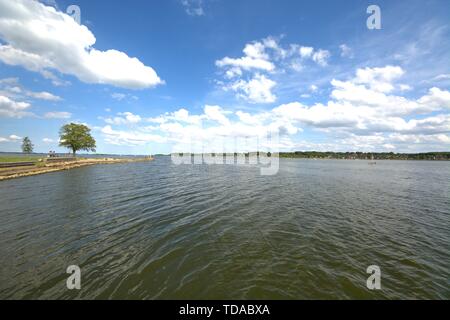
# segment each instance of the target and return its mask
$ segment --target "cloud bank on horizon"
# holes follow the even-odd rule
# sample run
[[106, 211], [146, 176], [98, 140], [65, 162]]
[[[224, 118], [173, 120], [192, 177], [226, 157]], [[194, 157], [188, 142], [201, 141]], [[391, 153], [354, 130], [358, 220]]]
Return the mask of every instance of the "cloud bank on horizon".
[[[402, 20], [395, 15], [420, 4], [380, 2], [385, 19], [382, 30], [365, 30], [365, 12], [362, 5], [359, 32], [341, 33], [331, 38], [326, 36], [331, 24], [342, 29], [349, 28], [343, 18], [341, 27], [325, 19], [311, 24], [316, 28], [314, 37], [303, 37], [285, 21], [272, 21], [273, 32], [260, 37], [258, 27], [252, 33], [256, 37], [228, 37], [249, 21], [236, 20], [237, 30], [223, 31], [227, 17], [218, 13], [234, 9], [233, 4], [216, 1], [175, 1], [173, 6], [161, 3], [145, 4], [161, 7], [162, 19], [168, 19], [176, 13], [183, 30], [176, 29], [163, 40], [167, 28], [155, 29], [155, 25], [145, 21], [136, 23], [131, 11], [121, 21], [121, 29], [136, 30], [132, 37], [110, 39], [109, 26], [113, 35], [117, 34], [114, 23], [103, 17], [107, 12], [94, 10], [94, 4], [80, 1], [80, 8], [89, 12], [89, 21], [79, 24], [62, 9], [63, 1], [50, 5], [47, 1], [23, 0], [14, 1], [0, 0], [0, 73], [0, 133], [0, 151], [18, 150], [22, 136], [31, 136], [40, 152], [57, 149], [57, 128], [68, 121], [86, 123], [92, 128], [101, 153], [169, 153], [175, 145], [195, 144], [204, 152], [221, 152], [226, 144], [239, 151], [249, 147], [235, 143], [249, 137], [262, 137], [273, 131], [280, 134], [278, 148], [283, 151], [311, 150], [328, 151], [373, 151], [406, 152], [449, 151], [450, 147], [450, 25], [443, 15], [428, 16], [421, 12], [414, 11]], [[445, 1], [431, 1], [432, 13], [450, 7]], [[198, 39], [198, 26], [209, 26], [212, 30]], [[341, 16], [355, 14], [349, 7], [342, 10]], [[289, 3], [277, 2], [279, 6], [290, 12]], [[271, 12], [260, 11], [262, 15], [272, 16]], [[282, 34], [277, 26], [284, 23]], [[216, 38], [227, 43], [221, 45]]]

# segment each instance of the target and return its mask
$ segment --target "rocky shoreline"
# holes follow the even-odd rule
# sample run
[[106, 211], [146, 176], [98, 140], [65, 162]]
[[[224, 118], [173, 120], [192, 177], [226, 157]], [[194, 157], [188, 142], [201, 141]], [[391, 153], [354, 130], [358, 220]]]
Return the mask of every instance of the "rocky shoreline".
[[18, 167], [2, 168], [0, 170], [0, 181], [43, 174], [48, 173], [78, 168], [86, 166], [104, 164], [114, 164], [123, 163], [142, 162], [151, 161], [154, 159], [150, 157], [146, 157], [144, 158], [102, 158], [82, 159], [78, 159], [74, 161], [61, 162], [51, 163], [46, 163], [45, 160], [37, 163], [36, 165], [24, 167]]

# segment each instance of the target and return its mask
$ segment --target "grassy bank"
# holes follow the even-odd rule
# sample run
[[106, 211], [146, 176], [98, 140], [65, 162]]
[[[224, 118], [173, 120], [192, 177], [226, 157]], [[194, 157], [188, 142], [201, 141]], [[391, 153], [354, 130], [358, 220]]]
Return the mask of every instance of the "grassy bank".
[[[0, 168], [0, 181], [5, 180], [53, 172], [78, 168], [86, 166], [105, 164], [117, 164], [121, 163], [144, 162], [154, 160], [150, 157], [144, 157], [142, 158], [119, 158], [121, 159], [113, 158], [78, 158], [74, 161], [49, 163], [45, 161], [38, 162], [36, 157], [36, 164], [34, 165], [25, 167], [17, 166], [5, 168]], [[19, 157], [23, 159], [25, 157]]]
[[43, 157], [38, 156], [34, 156], [30, 155], [31, 156], [0, 156], [0, 163], [23, 162], [36, 162]]

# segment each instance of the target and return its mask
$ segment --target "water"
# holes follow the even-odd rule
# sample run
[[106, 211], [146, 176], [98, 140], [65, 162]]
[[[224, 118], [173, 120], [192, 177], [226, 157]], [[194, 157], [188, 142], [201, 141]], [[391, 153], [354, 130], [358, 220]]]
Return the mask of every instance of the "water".
[[[174, 166], [166, 156], [151, 162], [85, 167], [73, 170], [0, 182], [0, 298], [65, 299], [315, 299], [450, 299], [450, 162], [378, 161], [376, 166], [369, 166], [366, 161], [350, 161], [281, 159], [279, 175], [261, 176], [258, 168], [238, 166]], [[77, 264], [82, 270], [81, 291], [69, 291], [66, 287], [66, 267]], [[369, 291], [366, 287], [366, 268], [370, 265], [380, 265], [382, 291]]]

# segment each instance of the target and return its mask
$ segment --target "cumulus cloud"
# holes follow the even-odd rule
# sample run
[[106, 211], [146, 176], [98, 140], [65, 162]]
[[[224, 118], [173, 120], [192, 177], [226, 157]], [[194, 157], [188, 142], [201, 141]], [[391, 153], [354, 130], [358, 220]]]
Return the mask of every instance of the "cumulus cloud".
[[246, 45], [243, 51], [244, 52], [244, 56], [240, 58], [234, 58], [226, 57], [220, 60], [216, 61], [216, 65], [222, 68], [227, 67], [231, 67], [227, 72], [227, 76], [231, 78], [237, 75], [242, 75], [242, 70], [249, 70], [254, 69], [268, 71], [272, 71], [275, 69], [275, 65], [269, 60], [269, 56], [266, 52], [266, 46], [261, 42], [255, 42]]
[[322, 67], [324, 67], [328, 65], [328, 59], [330, 58], [331, 54], [328, 50], [324, 50], [320, 49], [318, 51], [314, 52], [312, 56], [312, 60]]
[[314, 53], [314, 49], [313, 47], [309, 47], [301, 46], [299, 49], [300, 56], [303, 58], [308, 58], [312, 57], [313, 51]]
[[24, 98], [28, 97], [34, 99], [49, 101], [55, 102], [63, 100], [58, 96], [48, 92], [44, 91], [40, 92], [36, 92], [28, 90], [21, 85], [18, 78], [7, 78], [3, 79], [0, 79], [0, 89], [2, 93], [10, 98]]
[[125, 125], [136, 124], [142, 121], [142, 118], [138, 115], [136, 115], [130, 112], [124, 112], [122, 113], [118, 113], [116, 117], [103, 119], [105, 122], [109, 124], [120, 125]]
[[[236, 97], [241, 98], [251, 103], [271, 103], [276, 100], [276, 96], [272, 93], [272, 89], [276, 86], [276, 82], [261, 72], [271, 73], [275, 71], [276, 67], [272, 60], [282, 59], [286, 57], [287, 51], [281, 48], [275, 38], [269, 37], [259, 41], [255, 41], [245, 45], [243, 50], [244, 56], [240, 58], [233, 58], [227, 57], [216, 61], [216, 66], [225, 70], [225, 78], [230, 80], [230, 82], [222, 86], [223, 90], [236, 92]], [[251, 73], [251, 78], [243, 79], [244, 72]]]
[[402, 84], [400, 84], [399, 87], [400, 91], [409, 91], [413, 89], [410, 85]]
[[[34, 116], [37, 116], [32, 112], [30, 110], [32, 106], [27, 100], [33, 99], [38, 100], [42, 100], [52, 102], [57, 102], [62, 100], [62, 98], [46, 91], [36, 92], [28, 90], [21, 85], [18, 78], [7, 78], [3, 79], [0, 79], [0, 117], [19, 118]], [[43, 115], [43, 118], [53, 119], [57, 118], [62, 119], [67, 119], [71, 117], [70, 112], [58, 112], [49, 112]]]
[[[191, 124], [200, 124], [201, 121], [204, 117], [196, 115], [190, 115], [189, 111], [183, 108], [177, 111], [176, 111], [169, 115], [168, 119], [172, 119], [172, 120], [186, 123]], [[214, 107], [209, 107], [210, 109]], [[217, 111], [220, 112], [220, 110]], [[220, 115], [219, 118], [220, 120]]]
[[216, 82], [220, 85], [222, 90], [236, 92], [236, 97], [251, 103], [272, 103], [276, 101], [277, 97], [274, 92], [277, 88], [277, 77], [284, 75], [289, 71], [300, 72], [304, 70], [309, 60], [309, 66], [317, 65], [321, 67], [327, 66], [331, 54], [328, 50], [318, 49], [306, 46], [301, 46], [297, 44], [281, 45], [281, 37], [277, 38], [270, 36], [259, 41], [255, 41], [246, 44], [243, 50], [244, 56], [237, 58], [225, 57], [216, 61], [216, 65], [223, 73], [225, 80]]
[[[326, 133], [339, 134], [348, 137], [339, 142], [347, 147], [369, 149], [370, 144], [375, 148], [396, 145], [392, 134], [413, 135], [422, 137], [420, 142], [427, 141], [424, 137], [428, 136], [439, 137], [439, 139], [429, 140], [434, 142], [447, 143], [447, 138], [450, 131], [450, 92], [436, 88], [431, 88], [427, 94], [415, 100], [396, 95], [388, 94], [395, 85], [395, 81], [405, 72], [399, 67], [386, 66], [382, 68], [372, 68], [358, 69], [354, 78], [347, 81], [333, 80], [331, 83], [334, 88], [331, 94], [332, 99], [325, 104], [315, 104], [309, 107], [298, 102], [285, 104], [273, 109], [274, 115], [290, 121], [295, 124], [306, 125]], [[425, 117], [415, 118], [419, 115], [426, 115]], [[441, 114], [432, 114], [438, 112]]]
[[132, 131], [114, 130], [109, 124], [101, 129], [101, 132], [105, 138], [105, 141], [110, 144], [116, 145], [120, 145], [135, 146], [144, 145], [150, 142], [165, 143], [166, 139], [163, 137], [157, 135], [145, 133], [140, 131]]
[[209, 120], [215, 121], [222, 125], [226, 126], [230, 124], [230, 122], [226, 115], [226, 114], [223, 109], [219, 106], [212, 106], [206, 105], [204, 109], [205, 118]]
[[[280, 136], [280, 146], [285, 150], [306, 149], [340, 151], [415, 151], [444, 150], [450, 148], [450, 92], [436, 87], [430, 88], [428, 92], [416, 99], [411, 99], [398, 95], [397, 83], [405, 72], [402, 68], [394, 66], [387, 66], [378, 68], [365, 68], [357, 69], [353, 77], [346, 80], [331, 80], [332, 89], [329, 100], [323, 103], [303, 104], [297, 101], [280, 105], [270, 110], [251, 113], [240, 110], [229, 111], [219, 106], [206, 105], [201, 114], [192, 114], [184, 108], [152, 118], [142, 118], [142, 122], [150, 122], [155, 125], [133, 127], [133, 131], [124, 131], [119, 134], [123, 137], [128, 132], [144, 144], [149, 141], [163, 141], [181, 146], [195, 145], [197, 151], [221, 152], [226, 148], [236, 147], [234, 143], [238, 138], [242, 142], [247, 137], [263, 137], [272, 132], [277, 132]], [[324, 134], [324, 143], [314, 143], [301, 140], [298, 134], [307, 128]], [[241, 143], [239, 149], [252, 148]], [[105, 131], [118, 133], [109, 126]], [[318, 87], [310, 87], [312, 92]]]
[[33, 115], [32, 113], [27, 110], [32, 106], [29, 103], [25, 102], [19, 102], [12, 100], [9, 98], [5, 96], [0, 95], [0, 117], [20, 118]]
[[151, 67], [144, 65], [141, 61], [115, 49], [101, 51], [94, 48], [96, 41], [94, 34], [85, 26], [77, 24], [70, 16], [40, 2], [31, 0], [0, 0], [0, 37], [6, 44], [0, 45], [0, 61], [10, 65], [19, 65], [31, 71], [39, 72], [46, 78], [55, 79], [54, 71], [75, 76], [80, 80], [87, 83], [107, 84], [124, 88], [139, 89], [153, 87], [163, 82]]
[[276, 82], [270, 79], [265, 76], [260, 74], [256, 74], [253, 78], [247, 81], [242, 79], [235, 82], [230, 85], [227, 89], [237, 92], [237, 97], [244, 99], [251, 103], [270, 103], [275, 102], [276, 96], [272, 93], [272, 89], [276, 86]]
[[6, 137], [0, 137], [0, 142], [17, 142], [23, 139], [19, 136], [13, 134], [9, 136], [5, 138]]
[[49, 119], [67, 119], [71, 118], [72, 114], [70, 112], [58, 111], [51, 111], [53, 112], [49, 112], [45, 113], [44, 118]]
[[328, 61], [331, 56], [331, 55], [330, 51], [321, 49], [316, 50], [315, 48], [311, 47], [304, 46], [300, 46], [298, 50], [301, 58], [304, 60], [311, 60], [318, 64], [320, 66], [324, 67], [328, 65]]
[[44, 92], [35, 92], [27, 91], [26, 94], [27, 95], [30, 97], [37, 99], [49, 101], [60, 101], [63, 99], [60, 97], [55, 95], [48, 92], [42, 91]]
[[351, 83], [368, 85], [368, 87], [372, 90], [380, 92], [391, 92], [394, 88], [392, 82], [403, 76], [404, 71], [401, 67], [397, 66], [387, 66], [379, 68], [361, 68], [356, 71], [356, 76]]
[[19, 136], [15, 135], [10, 135], [9, 138], [10, 140], [15, 141], [21, 140], [23, 139]]
[[439, 110], [439, 109], [444, 108], [450, 109], [450, 92], [442, 90], [436, 87], [434, 87], [429, 90], [429, 93], [418, 100], [418, 103], [425, 108], [430, 111]]

